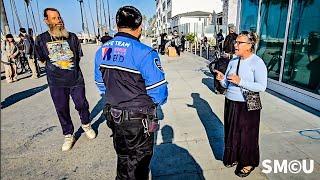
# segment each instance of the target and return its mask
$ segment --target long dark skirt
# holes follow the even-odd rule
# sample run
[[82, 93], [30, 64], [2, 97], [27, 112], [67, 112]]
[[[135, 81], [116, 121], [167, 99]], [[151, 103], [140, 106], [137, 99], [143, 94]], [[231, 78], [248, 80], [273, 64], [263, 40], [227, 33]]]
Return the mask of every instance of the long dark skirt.
[[230, 165], [236, 162], [242, 167], [246, 166], [250, 166], [257, 167], [259, 164], [259, 134], [260, 114], [261, 110], [247, 111], [246, 102], [239, 102], [230, 100], [225, 98], [224, 122], [225, 138], [225, 147], [223, 161], [224, 165]]

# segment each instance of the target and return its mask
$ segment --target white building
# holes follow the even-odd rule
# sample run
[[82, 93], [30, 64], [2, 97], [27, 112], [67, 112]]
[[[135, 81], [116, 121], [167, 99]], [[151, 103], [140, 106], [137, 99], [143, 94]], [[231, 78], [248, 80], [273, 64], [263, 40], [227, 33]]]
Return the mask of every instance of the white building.
[[[174, 28], [182, 27], [183, 24], [190, 23], [190, 27], [186, 27], [186, 24], [183, 28], [186, 30], [194, 31], [200, 28], [194, 28], [194, 23], [203, 24], [209, 24], [207, 15], [214, 12], [218, 13], [222, 11], [223, 4], [222, 0], [201, 0], [197, 1], [191, 0], [156, 0], [156, 34], [159, 35], [160, 33], [167, 32], [167, 33], [173, 31]], [[198, 25], [197, 27], [202, 26], [204, 25]]]

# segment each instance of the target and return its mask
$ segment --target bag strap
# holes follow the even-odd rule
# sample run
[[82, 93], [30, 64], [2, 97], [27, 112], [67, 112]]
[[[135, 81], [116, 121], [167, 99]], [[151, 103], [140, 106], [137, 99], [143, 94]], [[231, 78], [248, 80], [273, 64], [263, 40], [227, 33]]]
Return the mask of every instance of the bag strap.
[[238, 75], [240, 63], [240, 58], [239, 56], [238, 61], [236, 73], [237, 77]]
[[[240, 63], [241, 60], [239, 56], [238, 61], [236, 73], [237, 77], [238, 76]], [[244, 96], [244, 92], [242, 87], [240, 85], [239, 87], [244, 98], [246, 101], [246, 97]]]

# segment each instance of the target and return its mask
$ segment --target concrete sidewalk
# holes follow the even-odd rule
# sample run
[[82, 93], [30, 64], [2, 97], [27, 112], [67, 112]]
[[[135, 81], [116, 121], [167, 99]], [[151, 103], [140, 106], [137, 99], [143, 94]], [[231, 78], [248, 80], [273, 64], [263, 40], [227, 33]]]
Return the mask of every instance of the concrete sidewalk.
[[[71, 114], [75, 127], [76, 134], [79, 138], [72, 150], [65, 153], [60, 151], [63, 140], [61, 129], [48, 89], [45, 76], [35, 80], [26, 78], [12, 84], [6, 84], [4, 79], [1, 83], [1, 179], [114, 179], [116, 172], [116, 155], [113, 148], [112, 139], [108, 136], [112, 133], [105, 124], [105, 120], [101, 113], [103, 106], [103, 102], [95, 86], [93, 79], [93, 58], [97, 45], [83, 45], [84, 55], [81, 62], [82, 69], [86, 83], [86, 93], [90, 106], [91, 117], [94, 128], [98, 134], [97, 138], [91, 141], [81, 134], [80, 121], [72, 101], [70, 102]], [[234, 168], [225, 168], [221, 161], [223, 153], [223, 118], [224, 96], [212, 93], [213, 79], [206, 68], [207, 60], [184, 52], [180, 58], [161, 57], [162, 62], [169, 85], [169, 97], [168, 102], [159, 112], [161, 123], [161, 130], [157, 134], [157, 144], [151, 166], [151, 179], [223, 179], [239, 179], [233, 174]], [[269, 93], [262, 93], [263, 110], [260, 131], [260, 139], [261, 161], [265, 159], [294, 160], [311, 159], [315, 161], [314, 173], [308, 174], [289, 174], [280, 173], [265, 174], [261, 172], [262, 166], [254, 171], [247, 179], [320, 179], [320, 156], [318, 152], [320, 148], [320, 118]]]

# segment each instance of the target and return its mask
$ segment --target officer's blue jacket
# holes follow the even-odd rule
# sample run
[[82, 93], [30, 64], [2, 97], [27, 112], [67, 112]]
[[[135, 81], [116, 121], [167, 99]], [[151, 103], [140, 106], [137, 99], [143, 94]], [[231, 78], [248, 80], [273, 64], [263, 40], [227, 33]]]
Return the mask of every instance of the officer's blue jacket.
[[161, 105], [166, 102], [168, 94], [167, 83], [164, 72], [161, 66], [160, 59], [157, 52], [150, 47], [142, 43], [135, 37], [126, 33], [118, 32], [113, 39], [107, 42], [97, 50], [95, 58], [95, 81], [101, 95], [105, 92], [107, 103], [115, 106], [128, 109], [136, 107], [144, 107], [148, 106]]

